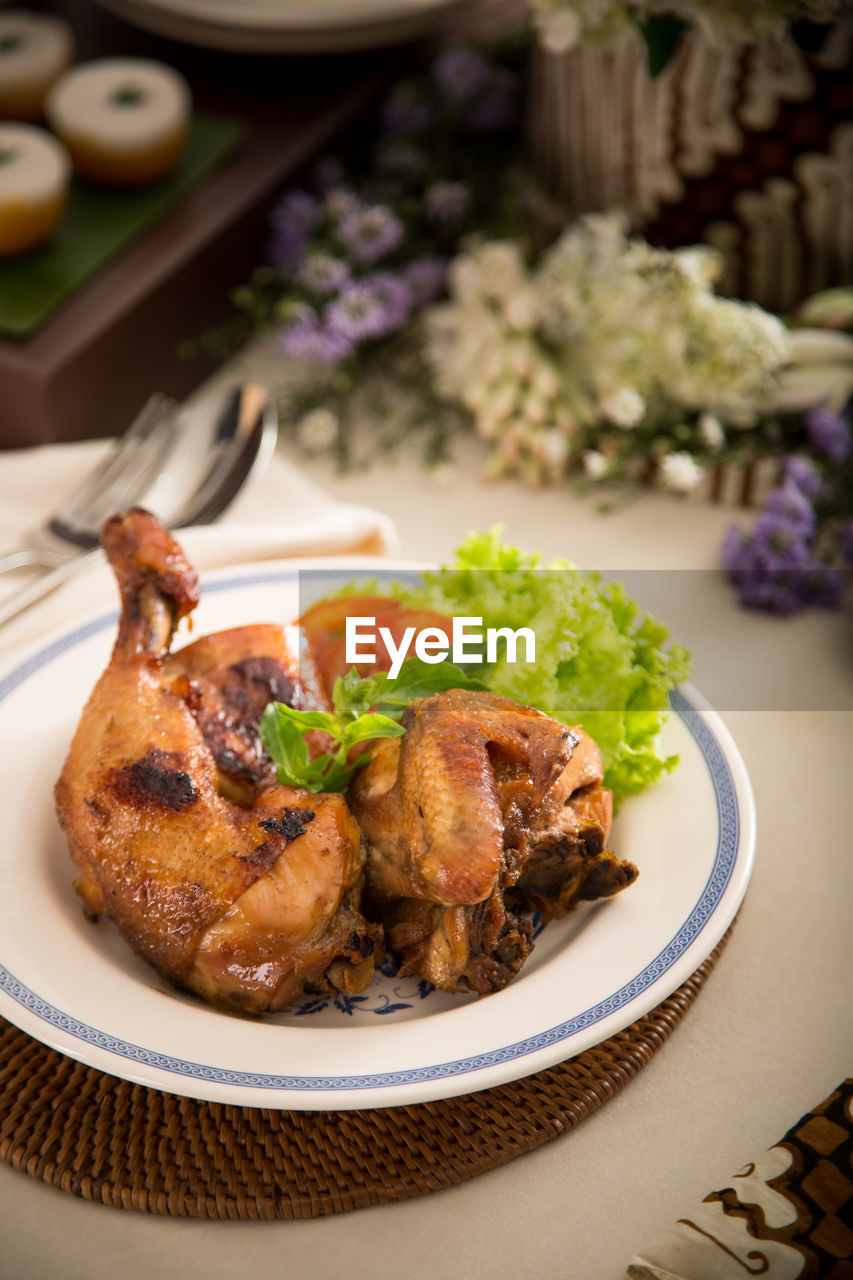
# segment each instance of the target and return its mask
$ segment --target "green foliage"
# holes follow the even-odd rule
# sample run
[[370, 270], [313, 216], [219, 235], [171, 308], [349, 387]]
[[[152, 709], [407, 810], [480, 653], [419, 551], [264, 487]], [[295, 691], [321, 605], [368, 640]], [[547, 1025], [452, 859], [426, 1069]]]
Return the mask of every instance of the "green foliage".
[[659, 740], [672, 689], [689, 675], [689, 655], [684, 647], [674, 642], [665, 626], [641, 610], [620, 584], [604, 584], [598, 575], [582, 571], [565, 559], [542, 566], [539, 558], [503, 542], [499, 529], [468, 535], [450, 568], [427, 574], [421, 587], [397, 586], [394, 594], [411, 605], [482, 618], [484, 627], [532, 627], [537, 639], [537, 661], [528, 664], [500, 659], [483, 674], [490, 690], [542, 710], [567, 725], [580, 724], [597, 742], [604, 758], [607, 784], [612, 787], [617, 804], [628, 795], [638, 793], [676, 766], [677, 757], [663, 755]]
[[665, 13], [651, 15], [638, 25], [646, 46], [649, 75], [654, 79], [663, 72], [675, 55], [679, 43], [687, 25], [676, 15]]

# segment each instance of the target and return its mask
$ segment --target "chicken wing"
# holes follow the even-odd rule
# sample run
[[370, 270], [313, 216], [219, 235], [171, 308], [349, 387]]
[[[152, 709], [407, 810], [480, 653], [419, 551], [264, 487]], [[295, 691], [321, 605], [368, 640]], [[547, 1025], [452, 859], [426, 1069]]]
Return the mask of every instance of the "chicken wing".
[[619, 861], [606, 847], [611, 821], [611, 796], [602, 785], [603, 771], [598, 747], [579, 729], [570, 729], [538, 711], [490, 693], [457, 690], [414, 701], [404, 717], [407, 735], [375, 744], [350, 790], [350, 804], [368, 841], [367, 910], [382, 920], [391, 948], [401, 954], [404, 972], [414, 972], [445, 990], [472, 989], [482, 994], [503, 987], [517, 973], [532, 948], [532, 913], [539, 909], [549, 918], [567, 912], [580, 898], [609, 895], [632, 881], [638, 872], [632, 864]]
[[[254, 707], [269, 694], [311, 699], [300, 683], [298, 658], [277, 628], [246, 628], [201, 641], [170, 658], [168, 650], [177, 621], [191, 612], [198, 599], [197, 582], [178, 545], [148, 512], [136, 510], [106, 522], [101, 539], [120, 587], [122, 610], [113, 655], [86, 704], [55, 790], [57, 811], [80, 875], [75, 885], [91, 915], [109, 914], [133, 947], [173, 982], [219, 1005], [251, 1014], [280, 1008], [307, 987], [361, 991], [370, 983], [382, 932], [363, 918], [359, 905], [364, 859], [359, 831], [342, 796], [313, 794], [275, 784], [249, 729]], [[243, 798], [238, 802], [223, 794], [228, 778]]]

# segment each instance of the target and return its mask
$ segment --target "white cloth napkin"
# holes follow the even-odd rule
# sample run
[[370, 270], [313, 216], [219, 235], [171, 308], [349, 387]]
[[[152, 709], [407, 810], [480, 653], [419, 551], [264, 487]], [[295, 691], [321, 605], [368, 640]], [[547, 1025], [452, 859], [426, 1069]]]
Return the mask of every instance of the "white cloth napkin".
[[[217, 523], [179, 531], [178, 537], [193, 565], [201, 571], [258, 560], [340, 554], [387, 555], [398, 551], [398, 535], [390, 518], [370, 508], [335, 502], [304, 475], [278, 451], [261, 474], [256, 473]], [[98, 440], [0, 453], [0, 550], [7, 551], [26, 541], [26, 532], [39, 526], [76, 488], [101, 459], [111, 442]], [[35, 641], [47, 633], [114, 599], [114, 586], [101, 554], [88, 555], [73, 576], [21, 615], [0, 626], [0, 656], [5, 664], [10, 652]], [[15, 571], [0, 577], [0, 601], [33, 580], [29, 571]]]

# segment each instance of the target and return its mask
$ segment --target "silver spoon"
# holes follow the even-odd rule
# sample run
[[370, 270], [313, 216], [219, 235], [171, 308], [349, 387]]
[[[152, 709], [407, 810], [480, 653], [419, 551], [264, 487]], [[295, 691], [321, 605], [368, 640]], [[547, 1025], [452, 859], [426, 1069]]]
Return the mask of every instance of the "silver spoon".
[[169, 404], [151, 402], [104, 462], [83, 485], [30, 539], [32, 546], [19, 548], [0, 560], [0, 573], [24, 565], [38, 565], [51, 570], [0, 604], [0, 626], [46, 595], [94, 559], [102, 523], [110, 514], [133, 505], [145, 505], [170, 529], [212, 522], [227, 509], [250, 476], [266, 465], [274, 449], [278, 430], [275, 406], [264, 388], [249, 382], [218, 396], [213, 408], [206, 402], [183, 414]]

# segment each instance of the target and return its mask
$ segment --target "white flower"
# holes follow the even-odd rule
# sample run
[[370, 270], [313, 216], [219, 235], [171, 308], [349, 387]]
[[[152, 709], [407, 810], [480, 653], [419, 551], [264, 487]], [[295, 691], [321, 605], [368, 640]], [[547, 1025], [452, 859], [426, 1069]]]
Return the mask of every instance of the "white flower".
[[571, 434], [576, 430], [578, 424], [576, 418], [568, 408], [561, 404], [556, 407], [554, 414], [554, 420], [557, 427], [561, 429], [564, 433]]
[[589, 477], [593, 479], [600, 479], [605, 475], [608, 469], [608, 463], [606, 457], [600, 452], [596, 450], [586, 450], [582, 458], [584, 470]]
[[541, 433], [536, 440], [536, 450], [541, 460], [549, 469], [558, 470], [565, 465], [570, 451], [569, 442], [564, 434], [557, 429], [551, 429]]
[[674, 251], [674, 257], [689, 284], [704, 289], [719, 280], [722, 273], [723, 255], [709, 246], [696, 245]]
[[492, 350], [486, 357], [482, 365], [481, 374], [486, 383], [494, 383], [500, 378], [503, 373], [503, 363], [498, 351]]
[[[460, 400], [473, 380], [492, 382], [492, 376], [487, 376], [486, 369], [502, 339], [502, 332], [493, 313], [481, 304], [464, 306], [452, 302], [429, 308], [423, 317], [424, 335], [424, 355], [433, 372], [437, 389], [441, 395]], [[501, 365], [497, 364], [495, 372], [500, 372]]]
[[297, 438], [300, 445], [308, 452], [317, 453], [329, 448], [334, 444], [338, 437], [339, 423], [337, 416], [328, 408], [318, 407], [305, 414], [297, 425]]
[[532, 380], [532, 387], [535, 393], [547, 400], [553, 400], [557, 398], [560, 388], [559, 381], [556, 374], [550, 365], [543, 363], [537, 369]]
[[659, 464], [661, 481], [664, 486], [678, 493], [688, 493], [698, 485], [702, 477], [702, 471], [690, 454], [686, 452], [675, 452], [664, 455], [661, 459]]
[[526, 420], [538, 425], [544, 424], [549, 416], [547, 403], [533, 393], [524, 400], [523, 411]]
[[362, 206], [356, 193], [343, 185], [330, 190], [325, 199], [325, 208], [330, 217], [340, 220], [349, 214], [358, 211]]
[[711, 450], [718, 450], [727, 442], [724, 430], [718, 418], [713, 414], [706, 411], [701, 414], [698, 421], [699, 432], [703, 443]]
[[506, 382], [494, 393], [488, 396], [482, 407], [484, 412], [497, 422], [506, 421], [516, 406], [519, 391], [515, 383]]
[[504, 314], [508, 322], [513, 329], [524, 332], [534, 328], [538, 320], [539, 315], [538, 298], [536, 293], [531, 287], [524, 287], [504, 302]]
[[[424, 351], [437, 392], [468, 407], [480, 436], [496, 442], [492, 474], [531, 474], [555, 466], [578, 429], [610, 426], [627, 431], [645, 421], [698, 422], [697, 436], [708, 450], [721, 449], [734, 428], [753, 429], [762, 414], [794, 401], [836, 400], [853, 389], [853, 360], [848, 355], [849, 337], [803, 335], [795, 340], [779, 319], [756, 305], [714, 295], [719, 256], [704, 246], [674, 251], [654, 247], [630, 234], [624, 215], [605, 212], [577, 219], [529, 271], [519, 244], [508, 241], [487, 242], [458, 256], [449, 270], [450, 301], [426, 312]], [[602, 33], [612, 21], [627, 22], [624, 0], [537, 0], [548, 13], [567, 3], [580, 16], [583, 33]], [[660, 478], [669, 488], [683, 493], [696, 486], [702, 473], [691, 454], [672, 452], [661, 463]], [[590, 449], [581, 461], [592, 479], [616, 473], [626, 465], [615, 437], [611, 459], [605, 449]], [[552, 444], [540, 445], [545, 432], [556, 432]]]
[[478, 259], [472, 255], [459, 255], [452, 261], [448, 270], [448, 286], [452, 297], [464, 306], [468, 306], [482, 302], [485, 291], [485, 284], [482, 270]]
[[643, 398], [633, 387], [623, 386], [614, 389], [599, 398], [599, 406], [605, 417], [616, 425], [628, 430], [637, 425], [643, 418], [646, 406]]
[[532, 0], [541, 39], [546, 48], [560, 54], [584, 39], [600, 42], [605, 42], [631, 31], [631, 6], [625, 4], [623, 0]]
[[647, 401], [691, 411], [708, 410], [726, 419], [758, 411], [788, 357], [789, 335], [778, 319], [754, 305], [715, 296], [711, 289], [718, 262], [715, 252], [701, 247], [671, 252], [628, 236], [624, 220], [619, 214], [588, 215], [576, 221], [544, 255], [532, 278], [540, 296], [541, 335], [557, 347], [564, 376], [582, 384], [587, 394], [591, 392], [611, 419], [629, 425], [633, 414], [616, 403], [615, 416], [607, 412], [610, 396], [624, 386]]
[[505, 349], [506, 361], [506, 371], [518, 379], [526, 381], [531, 377], [533, 370], [533, 351], [528, 343], [521, 341], [510, 343]]
[[513, 297], [525, 289], [528, 282], [527, 273], [519, 246], [514, 241], [492, 241], [483, 245], [475, 252], [474, 257], [480, 277], [482, 291], [485, 295], [498, 301], [506, 306]]
[[471, 413], [477, 413], [485, 404], [489, 394], [489, 385], [484, 381], [475, 381], [468, 386], [463, 393], [461, 398], [464, 405]]
[[555, 13], [538, 15], [536, 24], [542, 45], [547, 51], [558, 55], [567, 52], [578, 44], [582, 30], [578, 15], [567, 9]]

